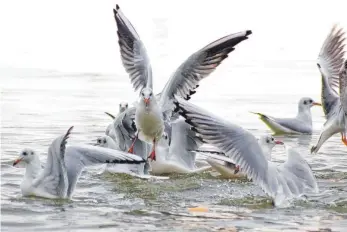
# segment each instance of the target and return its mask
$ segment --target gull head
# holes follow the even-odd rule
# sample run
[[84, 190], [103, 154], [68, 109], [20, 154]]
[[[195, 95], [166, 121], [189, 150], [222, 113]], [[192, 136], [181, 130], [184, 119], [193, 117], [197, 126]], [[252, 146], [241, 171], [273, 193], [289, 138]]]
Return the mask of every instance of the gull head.
[[31, 149], [25, 149], [21, 151], [19, 157], [14, 161], [13, 166], [15, 166], [21, 163], [28, 164], [35, 160], [36, 160], [36, 155], [35, 151], [34, 151]]
[[258, 142], [262, 147], [266, 147], [270, 150], [272, 150], [274, 146], [279, 144], [281, 145], [285, 144], [281, 141], [277, 140], [275, 140], [273, 136], [269, 135], [264, 135], [259, 138]]
[[126, 102], [121, 102], [119, 105], [119, 113], [121, 113], [128, 109], [128, 103]]
[[321, 103], [315, 102], [312, 98], [306, 97], [304, 97], [299, 100], [299, 110], [301, 109], [305, 109], [305, 110], [309, 109], [313, 106], [321, 106]]
[[102, 137], [98, 137], [96, 141], [96, 145], [95, 143], [96, 146], [104, 147], [108, 147], [108, 144], [106, 136], [100, 136]]
[[147, 108], [153, 100], [154, 99], [153, 97], [153, 93], [152, 89], [148, 88], [143, 88], [140, 94], [141, 100], [144, 103]]

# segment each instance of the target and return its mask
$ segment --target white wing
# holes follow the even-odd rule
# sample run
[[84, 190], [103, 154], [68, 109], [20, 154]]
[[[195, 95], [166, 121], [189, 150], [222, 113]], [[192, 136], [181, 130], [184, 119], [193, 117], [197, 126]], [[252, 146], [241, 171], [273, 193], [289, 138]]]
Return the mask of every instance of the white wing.
[[328, 119], [336, 104], [338, 100], [338, 94], [337, 89], [339, 85], [339, 74], [341, 67], [343, 64], [344, 51], [345, 43], [344, 45], [345, 38], [345, 34], [342, 29], [338, 29], [337, 25], [334, 25], [332, 29], [324, 42], [319, 54], [317, 64], [322, 76], [322, 101], [324, 112]]
[[240, 165], [242, 171], [265, 191], [269, 195], [274, 198], [276, 205], [282, 204], [283, 200], [304, 194], [307, 189], [312, 189], [316, 190], [317, 186], [311, 170], [308, 165], [297, 152], [290, 150], [287, 162], [278, 167], [273, 163], [267, 161], [257, 140], [251, 133], [236, 125], [229, 123], [222, 119], [214, 116], [194, 105], [186, 101], [181, 98], [177, 98], [176, 104], [179, 108], [181, 115], [186, 118], [186, 122], [193, 126], [194, 130], [201, 136], [204, 141], [220, 149], [230, 159], [216, 158], [219, 160]]
[[72, 130], [73, 125], [64, 135], [60, 136], [53, 141], [49, 148], [48, 152], [47, 161], [45, 167], [43, 171], [40, 175], [33, 183], [33, 187], [37, 188], [45, 192], [50, 194], [61, 198], [65, 198], [67, 193], [68, 187], [68, 180], [66, 168], [64, 161], [65, 150], [67, 141]]
[[65, 163], [67, 170], [69, 182], [69, 186], [68, 195], [70, 197], [74, 189], [80, 175], [82, 171], [85, 167], [90, 166], [101, 164], [109, 163], [126, 164], [138, 164], [146, 162], [144, 159], [136, 155], [131, 154], [120, 151], [107, 148], [100, 147], [89, 145], [80, 145], [78, 146], [70, 146], [66, 148]]
[[231, 159], [230, 162], [240, 165], [242, 171], [257, 184], [261, 186], [266, 193], [274, 197], [275, 193], [269, 191], [267, 180], [268, 163], [256, 138], [251, 133], [236, 125], [228, 122], [222, 119], [212, 115], [200, 108], [186, 101], [181, 98], [177, 98], [177, 103], [175, 104], [179, 107], [180, 113], [199, 135], [206, 142], [220, 149], [227, 156]]
[[346, 115], [347, 113], [347, 77], [347, 60], [346, 60], [340, 71], [339, 77], [339, 81], [340, 99], [342, 107]]
[[148, 56], [145, 47], [135, 29], [130, 22], [124, 15], [120, 9], [118, 5], [116, 5], [116, 9], [113, 9], [115, 19], [117, 24], [120, 50], [122, 62], [124, 67], [129, 75], [135, 91], [140, 90], [145, 87], [148, 87], [152, 89], [152, 70]]
[[227, 58], [229, 53], [233, 51], [235, 46], [241, 42], [247, 39], [252, 32], [248, 30], [245, 31], [229, 35], [219, 39], [209, 44], [193, 54], [182, 64], [178, 68], [174, 73], [165, 86], [160, 96], [160, 105], [164, 111], [171, 107], [171, 102], [175, 95], [179, 96], [187, 100], [189, 99], [191, 95], [195, 93], [195, 89], [199, 86], [200, 81], [208, 76], [220, 65], [223, 60]]
[[303, 157], [296, 151], [293, 148], [286, 146], [286, 149], [288, 157], [287, 161], [279, 166], [272, 162], [269, 162], [269, 181], [270, 189], [278, 193], [275, 199], [275, 204], [279, 205], [283, 203], [288, 200], [301, 196], [308, 193], [318, 193], [319, 189], [318, 188], [317, 182], [309, 165]]
[[316, 179], [312, 171], [310, 166], [304, 158], [294, 149], [286, 145], [286, 152], [288, 156], [287, 161], [279, 166], [278, 168], [283, 175], [286, 180], [288, 184], [289, 188], [294, 195], [300, 195], [311, 191], [314, 192], [318, 192], [319, 189], [317, 183]]
[[171, 141], [169, 149], [169, 156], [173, 156], [181, 162], [185, 164], [188, 168], [193, 169], [195, 168], [196, 153], [192, 151], [195, 150], [201, 145], [199, 139], [194, 132], [190, 130], [190, 126], [181, 118], [171, 123], [172, 128], [171, 135]]

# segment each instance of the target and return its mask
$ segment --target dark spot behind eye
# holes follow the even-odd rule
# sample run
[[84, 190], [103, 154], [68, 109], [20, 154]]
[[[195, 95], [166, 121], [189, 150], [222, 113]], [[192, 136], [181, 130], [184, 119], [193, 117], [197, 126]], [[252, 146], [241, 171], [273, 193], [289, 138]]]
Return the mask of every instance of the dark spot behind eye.
[[269, 139], [266, 139], [266, 143], [269, 143]]
[[34, 152], [31, 152], [31, 155], [34, 155]]
[[104, 139], [103, 142], [106, 143], [106, 139]]
[[305, 105], [307, 104], [306, 100], [302, 103]]
[[101, 139], [98, 139], [97, 142], [100, 143], [101, 143]]
[[22, 153], [24, 157], [25, 156], [27, 155], [27, 152], [24, 152]]

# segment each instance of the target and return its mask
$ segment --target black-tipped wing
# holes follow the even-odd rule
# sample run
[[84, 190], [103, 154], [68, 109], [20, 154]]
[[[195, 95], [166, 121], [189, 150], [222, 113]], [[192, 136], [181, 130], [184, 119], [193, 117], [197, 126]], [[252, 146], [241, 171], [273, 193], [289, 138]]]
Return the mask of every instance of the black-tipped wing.
[[249, 30], [229, 35], [219, 39], [213, 42], [191, 55], [184, 63], [179, 66], [167, 83], [161, 93], [160, 100], [160, 104], [162, 108], [167, 109], [167, 106], [172, 99], [177, 95], [187, 100], [191, 98], [189, 97], [196, 92], [195, 89], [199, 86], [199, 82], [210, 74], [221, 64], [223, 60], [227, 58], [229, 53], [233, 51], [236, 45], [247, 39], [252, 32]]
[[273, 196], [273, 192], [270, 192], [267, 186], [267, 179], [268, 163], [261, 148], [258, 143], [256, 138], [249, 132], [238, 126], [230, 123], [209, 113], [198, 107], [186, 101], [181, 98], [177, 97], [177, 101], [175, 103], [179, 110], [180, 115], [184, 117], [186, 120], [200, 136], [206, 142], [218, 148], [236, 164], [240, 166], [243, 172], [256, 183], [260, 185], [269, 195]]
[[337, 90], [339, 86], [339, 73], [341, 68], [343, 64], [343, 59], [345, 52], [345, 34], [343, 30], [339, 28], [335, 24], [329, 34], [325, 40], [321, 49], [318, 57], [317, 64], [322, 76], [322, 102], [325, 115], [328, 117], [334, 108], [338, 99], [338, 94]]
[[124, 15], [118, 5], [114, 10], [114, 15], [117, 25], [118, 30], [117, 32], [119, 39], [119, 43], [121, 55], [122, 62], [124, 67], [126, 71], [129, 75], [135, 91], [140, 90], [145, 87], [148, 87], [152, 89], [152, 70], [148, 56], [145, 47], [135, 29], [130, 22]]

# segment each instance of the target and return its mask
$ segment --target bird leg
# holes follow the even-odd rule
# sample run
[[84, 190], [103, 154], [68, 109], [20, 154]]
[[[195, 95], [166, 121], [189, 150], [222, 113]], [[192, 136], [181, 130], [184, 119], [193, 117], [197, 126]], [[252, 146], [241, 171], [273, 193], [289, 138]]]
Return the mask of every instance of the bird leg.
[[130, 148], [129, 147], [128, 153], [129, 153], [133, 154], [134, 152], [134, 146], [136, 141], [137, 141], [139, 134], [139, 132], [137, 132], [135, 137]]
[[240, 166], [238, 165], [236, 165], [234, 172], [234, 174], [237, 174], [240, 170]]
[[347, 143], [346, 134], [344, 132], [341, 132], [342, 140], [342, 141], [347, 147]]
[[153, 142], [152, 150], [148, 158], [149, 158], [153, 161], [154, 160], [155, 162], [156, 158], [155, 148], [156, 144], [156, 139], [154, 139]]

